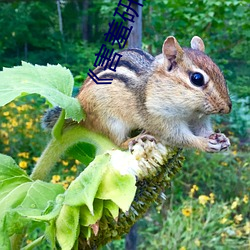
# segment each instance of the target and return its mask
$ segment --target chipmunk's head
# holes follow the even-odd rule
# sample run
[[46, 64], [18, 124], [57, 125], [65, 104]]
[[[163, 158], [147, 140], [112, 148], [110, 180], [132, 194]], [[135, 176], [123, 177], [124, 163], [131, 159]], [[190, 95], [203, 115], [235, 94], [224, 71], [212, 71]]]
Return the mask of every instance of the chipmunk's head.
[[204, 53], [205, 47], [202, 39], [197, 36], [193, 37], [191, 41], [191, 48], [181, 48], [175, 37], [171, 36], [164, 41], [162, 52], [162, 57], [164, 68], [164, 70], [168, 77], [174, 76], [176, 80], [174, 82], [179, 85], [182, 90], [186, 90], [181, 92], [184, 93], [184, 98], [189, 98], [194, 105], [196, 110], [205, 114], [222, 113], [226, 114], [230, 112], [232, 106], [227, 87], [224, 77], [217, 65]]

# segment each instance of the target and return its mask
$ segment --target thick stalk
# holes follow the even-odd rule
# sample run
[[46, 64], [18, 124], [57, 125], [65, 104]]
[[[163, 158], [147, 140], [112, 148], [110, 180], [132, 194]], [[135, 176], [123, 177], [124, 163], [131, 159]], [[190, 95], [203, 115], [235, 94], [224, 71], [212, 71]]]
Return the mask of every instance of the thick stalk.
[[95, 146], [97, 151], [96, 154], [97, 155], [104, 153], [106, 150], [110, 150], [118, 147], [109, 140], [101, 135], [93, 132], [81, 126], [72, 126], [72, 127], [65, 129], [62, 134], [60, 138], [52, 138], [44, 151], [38, 161], [30, 177], [34, 180], [40, 179], [41, 180], [46, 180], [46, 179], [58, 160], [59, 160], [62, 154], [71, 146], [79, 142], [84, 142], [92, 144]]

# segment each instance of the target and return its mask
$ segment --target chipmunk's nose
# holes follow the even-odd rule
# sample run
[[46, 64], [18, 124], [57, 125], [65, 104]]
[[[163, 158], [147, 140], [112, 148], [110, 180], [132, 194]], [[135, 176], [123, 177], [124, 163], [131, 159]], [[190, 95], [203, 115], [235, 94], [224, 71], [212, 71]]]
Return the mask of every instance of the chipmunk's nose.
[[223, 114], [227, 114], [230, 113], [230, 112], [232, 108], [232, 103], [230, 100], [224, 107], [219, 110], [219, 113]]

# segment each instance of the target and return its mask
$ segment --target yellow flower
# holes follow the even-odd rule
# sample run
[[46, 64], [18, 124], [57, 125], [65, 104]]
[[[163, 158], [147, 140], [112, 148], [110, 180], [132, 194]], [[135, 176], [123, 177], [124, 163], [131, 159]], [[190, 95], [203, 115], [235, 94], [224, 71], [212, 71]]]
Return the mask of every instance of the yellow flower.
[[196, 238], [194, 242], [197, 247], [200, 247], [201, 245], [201, 243], [199, 239], [197, 237], [197, 240]]
[[4, 111], [6, 112], [3, 112], [4, 117], [5, 116], [9, 116], [9, 112], [8, 111]]
[[186, 247], [182, 246], [179, 250], [186, 250]]
[[65, 166], [68, 166], [69, 163], [66, 161], [62, 160], [62, 164]]
[[182, 214], [187, 217], [189, 217], [192, 213], [192, 209], [189, 207], [184, 208], [182, 210]]
[[17, 121], [15, 119], [11, 121], [12, 128], [13, 127], [17, 127], [18, 125]]
[[221, 162], [221, 165], [226, 167], [227, 165], [228, 167], [228, 163], [226, 162]]
[[241, 237], [243, 233], [242, 234], [241, 230], [236, 230], [236, 236]]
[[227, 233], [223, 233], [225, 232], [221, 233], [221, 237], [224, 238], [228, 237], [227, 236]]
[[240, 215], [235, 215], [234, 218], [235, 223], [238, 224], [243, 220], [243, 218], [242, 214], [238, 214]]
[[228, 219], [224, 217], [225, 218], [223, 218], [220, 220], [220, 224], [225, 224], [228, 220]]
[[231, 207], [231, 209], [235, 209], [239, 204], [239, 199], [237, 196], [235, 200], [232, 204]]
[[13, 103], [11, 103], [8, 105], [12, 108], [15, 108], [16, 106], [16, 104], [12, 102]]
[[29, 152], [21, 152], [17, 154], [19, 155], [17, 156], [25, 158], [29, 158]]
[[33, 125], [33, 121], [31, 120], [27, 122], [26, 123], [26, 127], [27, 129], [31, 129]]
[[76, 178], [73, 176], [67, 176], [66, 179], [67, 182], [71, 182]]
[[77, 172], [77, 168], [76, 165], [74, 165], [71, 167], [71, 171], [76, 172]]
[[247, 224], [244, 226], [244, 230], [246, 234], [250, 234], [250, 222], [249, 221], [245, 223]]
[[210, 199], [208, 196], [204, 195], [200, 195], [198, 198], [200, 204], [202, 204], [204, 206]]
[[78, 160], [75, 160], [75, 164], [79, 165], [80, 164], [82, 163]]
[[36, 162], [38, 161], [39, 157], [32, 157], [33, 161]]
[[215, 197], [214, 193], [210, 193], [209, 195], [210, 199], [210, 203], [213, 204], [215, 201]]
[[21, 161], [20, 163], [19, 161], [19, 165], [22, 169], [26, 169], [28, 167], [28, 163], [25, 161]]
[[63, 186], [65, 190], [68, 188], [69, 184], [68, 182], [63, 182]]
[[193, 185], [189, 193], [189, 196], [192, 198], [195, 192], [199, 190], [199, 187], [197, 185]]
[[249, 199], [248, 195], [244, 195], [243, 200], [243, 201], [246, 205], [249, 201]]
[[233, 150], [232, 153], [234, 156], [237, 155], [237, 150]]
[[53, 175], [52, 178], [51, 182], [54, 183], [58, 183], [59, 182], [61, 178], [60, 175]]
[[0, 133], [1, 137], [8, 138], [8, 136], [9, 136], [7, 132], [3, 130], [0, 130]]

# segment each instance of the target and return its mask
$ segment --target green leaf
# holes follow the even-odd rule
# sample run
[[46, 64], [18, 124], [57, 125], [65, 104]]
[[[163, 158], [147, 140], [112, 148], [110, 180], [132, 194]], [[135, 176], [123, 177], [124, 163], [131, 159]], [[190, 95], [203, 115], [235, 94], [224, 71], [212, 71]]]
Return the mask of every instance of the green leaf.
[[5, 197], [9, 193], [18, 186], [22, 184], [23, 183], [27, 182], [31, 182], [30, 178], [29, 178], [26, 176], [16, 176], [18, 177], [13, 177], [3, 180], [0, 181], [0, 200]]
[[80, 208], [78, 207], [74, 207], [66, 205], [64, 205], [61, 210], [59, 216], [56, 221], [56, 237], [62, 249], [67, 250], [71, 250], [73, 247], [78, 237], [79, 231], [79, 220]]
[[55, 199], [58, 194], [64, 193], [64, 189], [61, 185], [50, 183], [43, 182], [39, 180], [38, 180], [34, 182], [33, 182], [28, 191], [26, 196], [23, 201], [20, 205], [20, 208], [22, 208], [26, 209], [27, 213], [29, 209], [35, 209], [41, 212], [46, 208], [48, 201], [52, 200], [56, 200]]
[[[21, 176], [25, 176], [28, 178], [27, 174], [21, 169], [11, 157], [6, 155], [0, 154], [0, 181], [3, 180], [14, 177]], [[0, 190], [2, 191], [1, 188]]]
[[113, 201], [109, 200], [104, 200], [104, 202], [103, 207], [107, 209], [110, 213], [114, 219], [117, 219], [119, 214], [119, 208]]
[[17, 66], [13, 68], [4, 68], [2, 72], [0, 72], [0, 107], [8, 103], [13, 100], [18, 96], [36, 93], [46, 98], [51, 104], [55, 106], [59, 106], [66, 110], [66, 118], [71, 118], [74, 120], [79, 121], [83, 119], [84, 115], [80, 104], [76, 98], [71, 97], [73, 89], [74, 80], [70, 71], [64, 67], [60, 65], [49, 65], [45, 66], [33, 65], [22, 61], [22, 66]]
[[86, 165], [87, 165], [91, 162], [92, 162], [95, 157], [96, 152], [96, 148], [91, 144], [83, 142], [78, 142], [80, 143], [75, 144], [69, 148], [66, 152], [66, 154], [67, 154], [75, 159], [76, 159], [85, 164]]
[[41, 236], [35, 240], [31, 242], [31, 243], [20, 249], [23, 250], [31, 250], [38, 246], [43, 242], [45, 237], [43, 236], [45, 235]]
[[98, 191], [96, 195], [96, 198], [102, 199], [111, 200], [121, 208], [124, 212], [128, 211], [131, 204], [134, 198], [136, 190], [136, 180], [134, 176], [129, 174], [125, 175], [121, 175], [118, 171], [111, 167], [110, 166], [105, 174], [99, 187]]
[[63, 128], [65, 120], [65, 111], [66, 110], [62, 109], [61, 113], [52, 130], [52, 133], [53, 137], [57, 139], [57, 140], [61, 138]]
[[96, 157], [94, 161], [90, 163], [90, 164], [71, 184], [68, 189], [65, 193], [65, 197], [64, 204], [72, 206], [78, 206], [87, 205], [87, 206], [92, 214], [94, 213], [93, 208], [93, 203], [96, 193], [105, 173], [110, 165], [110, 154], [104, 154]]
[[87, 226], [95, 224], [102, 216], [103, 212], [103, 200], [95, 199], [93, 205], [94, 210], [94, 214], [92, 214], [86, 205], [80, 207], [80, 225], [83, 226]]

